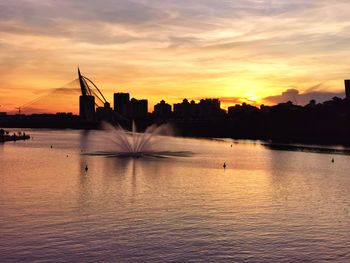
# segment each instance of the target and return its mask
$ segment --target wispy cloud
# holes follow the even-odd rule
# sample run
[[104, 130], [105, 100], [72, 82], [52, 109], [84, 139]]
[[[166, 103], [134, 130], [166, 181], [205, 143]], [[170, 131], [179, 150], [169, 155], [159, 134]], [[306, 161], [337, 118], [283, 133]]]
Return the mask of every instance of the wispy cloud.
[[323, 82], [322, 90], [315, 88], [316, 93], [337, 93], [342, 87], [342, 79], [347, 78], [350, 71], [346, 58], [350, 50], [350, 17], [350, 3], [346, 0], [238, 0], [234, 1], [220, 0], [118, 0], [78, 0], [74, 1], [62, 0], [14, 0], [0, 2], [0, 72], [2, 79], [0, 90], [11, 89], [10, 95], [20, 104], [36, 96], [36, 90], [45, 90], [74, 79], [76, 66], [80, 65], [88, 75], [95, 79], [110, 98], [113, 91], [120, 90], [132, 92], [136, 97], [149, 97], [154, 103], [165, 97], [175, 100], [181, 93], [185, 97], [255, 98], [261, 101], [273, 94], [280, 94], [287, 89], [297, 89], [302, 94], [312, 94], [311, 87]]

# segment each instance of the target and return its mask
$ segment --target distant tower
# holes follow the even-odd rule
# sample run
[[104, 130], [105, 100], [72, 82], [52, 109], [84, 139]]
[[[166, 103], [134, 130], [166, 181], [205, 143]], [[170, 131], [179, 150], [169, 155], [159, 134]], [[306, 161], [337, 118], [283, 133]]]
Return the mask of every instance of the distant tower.
[[88, 95], [87, 89], [87, 85], [83, 77], [80, 72], [79, 67], [78, 69], [78, 76], [82, 94], [79, 98], [79, 114], [81, 118], [87, 121], [95, 121], [95, 100], [94, 96]]
[[349, 99], [350, 99], [350, 80], [345, 80], [345, 90], [346, 98]]
[[130, 97], [129, 93], [114, 93], [114, 111], [124, 116], [127, 116], [128, 114], [129, 103], [130, 101]]

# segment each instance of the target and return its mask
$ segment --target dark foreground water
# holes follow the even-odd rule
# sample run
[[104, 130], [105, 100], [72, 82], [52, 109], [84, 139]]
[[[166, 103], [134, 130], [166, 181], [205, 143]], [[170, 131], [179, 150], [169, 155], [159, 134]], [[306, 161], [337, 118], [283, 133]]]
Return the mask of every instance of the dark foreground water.
[[[155, 144], [157, 150], [187, 152], [183, 155], [166, 158], [145, 158], [135, 159], [88, 155], [96, 150], [114, 147], [110, 143], [80, 131], [30, 131], [35, 140], [23, 142], [0, 144], [0, 262], [260, 262], [350, 262], [350, 156], [300, 151], [276, 150], [257, 143], [249, 142], [233, 143], [226, 141], [163, 138]], [[227, 165], [226, 171], [221, 167], [225, 161]], [[86, 173], [84, 168], [87, 163], [89, 169]]]

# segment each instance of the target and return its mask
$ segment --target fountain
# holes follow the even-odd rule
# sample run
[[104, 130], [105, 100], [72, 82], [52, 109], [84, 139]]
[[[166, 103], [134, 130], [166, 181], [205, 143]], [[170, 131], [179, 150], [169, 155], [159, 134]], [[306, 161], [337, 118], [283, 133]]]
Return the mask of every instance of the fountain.
[[[172, 126], [165, 124], [159, 126], [155, 125], [150, 126], [142, 133], [138, 132], [135, 123], [133, 122], [131, 131], [127, 131], [120, 126], [113, 126], [107, 123], [102, 123], [103, 131], [99, 131], [98, 135], [90, 139], [97, 139], [94, 149], [99, 148], [99, 151], [94, 151], [87, 154], [92, 155], [97, 155], [109, 157], [126, 157], [131, 158], [152, 157], [163, 158], [173, 156], [183, 156], [183, 157], [191, 155], [191, 152], [181, 151], [169, 151], [163, 149], [170, 147], [169, 144], [171, 140], [173, 142], [177, 139], [173, 137], [169, 137], [173, 132]], [[101, 147], [108, 150], [101, 151]]]
[[115, 127], [109, 124], [103, 124], [105, 130], [108, 131], [108, 136], [110, 140], [114, 143], [120, 156], [130, 157], [137, 158], [147, 155], [151, 155], [152, 146], [151, 142], [152, 142], [155, 135], [165, 134], [170, 131], [169, 126], [165, 125], [157, 126], [153, 125], [147, 128], [144, 133], [138, 133], [136, 127], [134, 120], [132, 126], [132, 132], [125, 131], [121, 126]]

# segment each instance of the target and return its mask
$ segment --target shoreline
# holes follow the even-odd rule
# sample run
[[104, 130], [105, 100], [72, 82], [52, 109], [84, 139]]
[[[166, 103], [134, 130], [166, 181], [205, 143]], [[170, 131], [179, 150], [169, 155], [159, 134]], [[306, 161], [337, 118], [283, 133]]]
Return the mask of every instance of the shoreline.
[[[286, 138], [288, 137], [271, 138], [263, 136], [260, 137], [256, 136], [252, 137], [248, 136], [227, 136], [228, 134], [221, 136], [220, 135], [214, 136], [208, 136], [205, 134], [197, 134], [191, 133], [184, 131], [175, 128], [175, 137], [181, 137], [186, 138], [215, 140], [216, 139], [229, 139], [233, 141], [237, 140], [256, 141], [261, 141], [262, 145], [285, 146], [293, 146], [298, 144], [308, 146], [334, 146], [350, 147], [350, 141], [335, 140], [329, 139], [324, 140], [320, 139], [310, 138]], [[8, 129], [38, 130], [54, 130], [58, 131], [71, 130], [77, 130], [86, 131], [101, 130], [97, 124], [94, 128], [78, 127], [41, 127], [5, 127]], [[16, 136], [14, 139], [14, 135], [4, 135], [3, 138], [0, 134], [0, 142], [10, 141], [25, 140], [32, 138], [26, 134], [16, 134]]]

